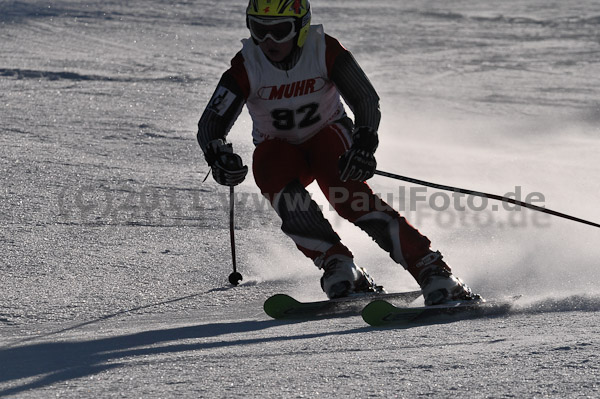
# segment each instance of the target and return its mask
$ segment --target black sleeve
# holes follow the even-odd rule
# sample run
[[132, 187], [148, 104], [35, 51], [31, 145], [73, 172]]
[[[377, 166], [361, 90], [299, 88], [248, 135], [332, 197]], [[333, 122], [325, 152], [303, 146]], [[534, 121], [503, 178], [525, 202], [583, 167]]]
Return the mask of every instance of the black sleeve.
[[335, 59], [331, 73], [331, 79], [354, 114], [355, 119], [354, 123], [356, 127], [365, 126], [377, 130], [379, 126], [381, 115], [379, 105], [379, 96], [362, 69], [349, 51], [343, 51]]
[[225, 139], [233, 124], [237, 119], [245, 103], [245, 98], [242, 90], [231, 74], [227, 71], [222, 76], [212, 97], [204, 111], [198, 123], [198, 128], [197, 139], [203, 151], [206, 152], [208, 143], [213, 140], [218, 139]]

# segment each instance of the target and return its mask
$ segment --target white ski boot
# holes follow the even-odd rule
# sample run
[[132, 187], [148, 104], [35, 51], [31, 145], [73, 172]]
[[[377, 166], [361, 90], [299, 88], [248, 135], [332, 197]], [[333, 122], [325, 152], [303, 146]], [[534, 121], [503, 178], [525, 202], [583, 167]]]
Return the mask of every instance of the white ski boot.
[[325, 271], [321, 279], [321, 286], [329, 299], [345, 297], [357, 293], [380, 293], [385, 292], [382, 286], [377, 286], [366, 272], [364, 268], [358, 268], [354, 263], [352, 258], [342, 255], [333, 255], [324, 262], [323, 270]]
[[418, 280], [422, 290], [426, 306], [440, 304], [455, 301], [473, 300], [474, 301], [482, 299], [480, 295], [474, 294], [470, 288], [458, 278], [453, 275], [448, 265], [442, 259], [441, 252], [433, 252], [424, 257], [416, 264], [416, 268], [420, 270]]

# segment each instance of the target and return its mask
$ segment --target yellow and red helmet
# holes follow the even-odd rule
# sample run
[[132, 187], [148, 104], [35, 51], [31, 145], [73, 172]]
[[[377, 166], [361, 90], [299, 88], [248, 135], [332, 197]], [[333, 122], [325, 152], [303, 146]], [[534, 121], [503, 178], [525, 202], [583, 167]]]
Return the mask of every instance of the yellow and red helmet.
[[256, 42], [261, 42], [269, 38], [277, 42], [284, 42], [296, 37], [296, 45], [301, 48], [304, 44], [310, 27], [311, 15], [310, 4], [309, 0], [250, 0], [246, 12], [246, 21], [252, 37]]

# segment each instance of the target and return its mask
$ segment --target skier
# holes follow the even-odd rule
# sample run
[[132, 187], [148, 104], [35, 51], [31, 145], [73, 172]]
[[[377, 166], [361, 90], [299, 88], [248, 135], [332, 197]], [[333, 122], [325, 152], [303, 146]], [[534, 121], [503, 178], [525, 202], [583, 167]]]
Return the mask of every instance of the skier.
[[[365, 181], [373, 176], [376, 166], [374, 154], [378, 144], [378, 128], [380, 120], [379, 97], [368, 79], [349, 51], [334, 38], [324, 33], [322, 25], [311, 25], [310, 1], [306, 0], [250, 0], [246, 12], [246, 21], [251, 37], [242, 41], [242, 50], [231, 60], [231, 66], [222, 76], [213, 95], [199, 121], [197, 138], [215, 180], [221, 185], [234, 186], [244, 181], [248, 169], [225, 138], [245, 103], [253, 121], [252, 135], [255, 146], [252, 166], [255, 182], [282, 220], [282, 231], [292, 239], [298, 248], [322, 270], [321, 287], [329, 298], [343, 297], [353, 293], [379, 290], [364, 269], [356, 266], [351, 252], [342, 242], [305, 187], [315, 180], [337, 213], [362, 229], [419, 283], [427, 306], [457, 300], [474, 300], [479, 298], [461, 281], [453, 275], [439, 252], [430, 250], [430, 241], [373, 192]], [[354, 123], [345, 113], [340, 94], [354, 113]]]

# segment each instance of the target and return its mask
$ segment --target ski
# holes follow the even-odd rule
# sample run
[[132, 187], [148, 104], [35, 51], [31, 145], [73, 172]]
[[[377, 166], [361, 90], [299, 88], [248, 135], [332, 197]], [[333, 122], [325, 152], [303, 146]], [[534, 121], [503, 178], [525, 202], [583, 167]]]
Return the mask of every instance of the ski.
[[446, 304], [417, 307], [403, 307], [397, 306], [383, 299], [376, 299], [365, 306], [361, 313], [363, 320], [371, 326], [381, 326], [406, 325], [413, 323], [429, 321], [433, 321], [439, 318], [442, 320], [452, 320], [452, 318], [472, 318], [496, 315], [506, 313], [512, 306], [514, 301], [520, 297], [518, 296], [503, 300], [494, 300], [458, 301]]
[[375, 299], [387, 299], [406, 304], [409, 304], [422, 294], [420, 290], [415, 291], [396, 293], [370, 293], [335, 299], [311, 302], [301, 302], [286, 294], [276, 294], [267, 299], [264, 303], [264, 310], [266, 314], [275, 319], [314, 319], [334, 316], [338, 317], [354, 315], [359, 315], [365, 304]]

